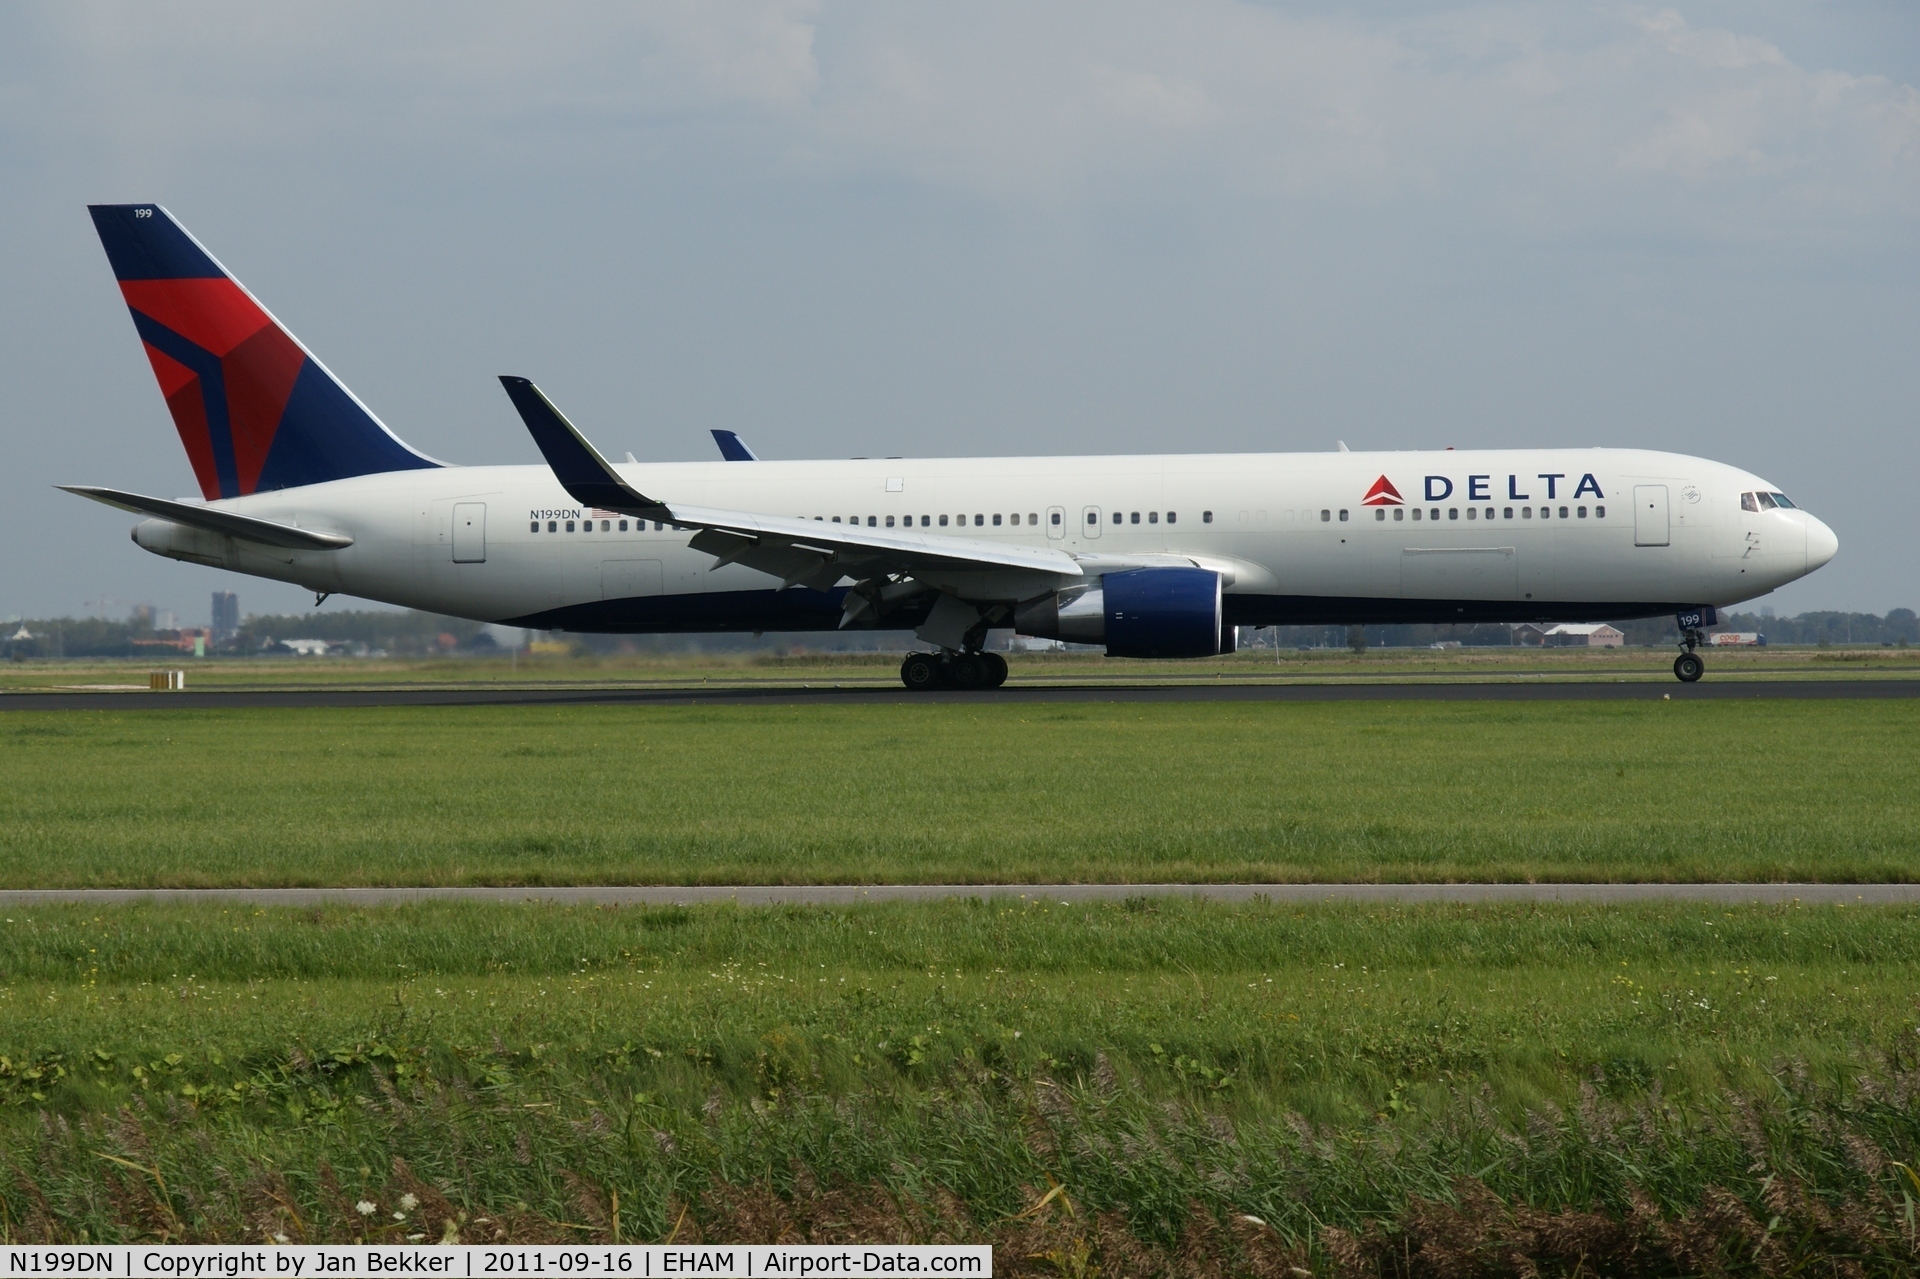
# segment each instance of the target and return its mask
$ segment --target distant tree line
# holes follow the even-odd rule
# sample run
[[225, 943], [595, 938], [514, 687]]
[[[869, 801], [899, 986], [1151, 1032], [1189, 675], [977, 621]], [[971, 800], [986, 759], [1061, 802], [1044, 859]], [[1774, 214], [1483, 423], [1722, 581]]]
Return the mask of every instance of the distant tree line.
[[[362, 651], [414, 656], [435, 651], [488, 651], [496, 647], [481, 623], [413, 610], [341, 610], [290, 615], [250, 615], [235, 635], [212, 651], [236, 656], [271, 652], [281, 640], [305, 638], [342, 642]], [[9, 659], [162, 656], [181, 631], [153, 629], [144, 610], [125, 620], [67, 617], [0, 624], [0, 656]], [[863, 631], [828, 634], [567, 635], [565, 639], [586, 651], [652, 653], [782, 651], [796, 647], [840, 651], [901, 651], [916, 643], [909, 632]], [[1742, 612], [1724, 614], [1717, 630], [1762, 633], [1774, 644], [1920, 646], [1920, 618], [1913, 609], [1897, 608], [1884, 615], [1819, 610], [1789, 618]], [[1503, 624], [1462, 626], [1277, 627], [1245, 630], [1243, 644], [1283, 648], [1418, 647], [1450, 642], [1468, 646], [1504, 646], [1511, 643], [1511, 629]], [[1613, 622], [1634, 646], [1666, 646], [1679, 640], [1671, 617]], [[24, 626], [31, 639], [11, 639]]]
[[[1913, 609], [1895, 608], [1886, 615], [1824, 611], [1806, 613], [1792, 618], [1744, 612], [1724, 613], [1714, 631], [1754, 632], [1766, 635], [1769, 643], [1799, 645], [1877, 645], [1910, 646], [1920, 643], [1920, 618]], [[1367, 647], [1420, 647], [1453, 641], [1467, 647], [1511, 644], [1512, 628], [1503, 624], [1465, 626], [1369, 626], [1362, 628], [1320, 627], [1279, 627], [1250, 632], [1255, 645], [1277, 641], [1282, 648], [1319, 647], [1354, 647], [1357, 639]], [[1679, 643], [1676, 621], [1669, 616], [1611, 622], [1633, 646], [1665, 646]]]
[[[271, 651], [278, 640], [312, 638], [344, 642], [361, 648], [400, 654], [420, 654], [437, 648], [489, 646], [481, 623], [416, 611], [344, 610], [293, 615], [255, 615], [247, 617], [236, 634], [208, 651], [239, 656]], [[148, 610], [141, 610], [125, 620], [65, 617], [0, 623], [0, 656], [16, 660], [35, 658], [103, 658], [178, 655], [169, 643], [181, 639], [181, 630], [153, 628]], [[23, 626], [32, 638], [11, 639]]]

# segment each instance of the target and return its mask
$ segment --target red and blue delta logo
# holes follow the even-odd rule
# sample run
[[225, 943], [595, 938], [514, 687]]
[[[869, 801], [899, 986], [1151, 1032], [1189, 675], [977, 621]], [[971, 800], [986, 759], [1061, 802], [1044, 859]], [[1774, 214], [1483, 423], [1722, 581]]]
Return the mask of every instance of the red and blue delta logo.
[[1362, 506], [1400, 506], [1405, 504], [1401, 495], [1388, 477], [1383, 474], [1374, 483], [1367, 492], [1362, 502]]

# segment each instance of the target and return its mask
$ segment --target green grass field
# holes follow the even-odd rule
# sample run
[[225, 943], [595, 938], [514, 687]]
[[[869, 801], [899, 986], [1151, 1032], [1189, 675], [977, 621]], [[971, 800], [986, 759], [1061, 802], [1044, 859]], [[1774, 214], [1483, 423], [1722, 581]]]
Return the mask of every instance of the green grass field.
[[1258, 1274], [1347, 1263], [1350, 1273], [1389, 1273], [1396, 1248], [1470, 1234], [1483, 1254], [1519, 1221], [1551, 1216], [1591, 1261], [1637, 1238], [1645, 1260], [1755, 1249], [1756, 1231], [1789, 1261], [1847, 1251], [1889, 1275], [1915, 1260], [1909, 1167], [1920, 1144], [1920, 909], [1645, 907], [1623, 909], [1244, 907], [1142, 901], [1094, 906], [971, 904], [745, 911], [464, 905], [299, 911], [172, 907], [15, 909], [0, 929], [0, 1207], [10, 1238], [556, 1238], [950, 1237], [998, 1240], [1007, 1272], [1059, 1273], [1074, 1257], [1113, 1273], [1190, 1273], [1180, 1258]]
[[1908, 881], [1920, 876], [1920, 788], [1914, 785], [1920, 706], [1909, 701], [1788, 702], [911, 705], [852, 707], [539, 707], [7, 714], [0, 723], [0, 887], [418, 884], [1301, 881]]
[[[1920, 908], [1225, 906], [1161, 898], [1068, 907], [1034, 898], [818, 909], [585, 909], [476, 903], [301, 911], [230, 906], [32, 906], [0, 911], [0, 1239], [991, 1240], [999, 1273], [1092, 1276], [1914, 1274], [1920, 1245]], [[1695, 702], [1627, 702], [390, 708], [357, 710], [10, 712], [0, 717], [0, 886], [1336, 880], [1912, 880], [1920, 878], [1919, 706], [1904, 700]]]

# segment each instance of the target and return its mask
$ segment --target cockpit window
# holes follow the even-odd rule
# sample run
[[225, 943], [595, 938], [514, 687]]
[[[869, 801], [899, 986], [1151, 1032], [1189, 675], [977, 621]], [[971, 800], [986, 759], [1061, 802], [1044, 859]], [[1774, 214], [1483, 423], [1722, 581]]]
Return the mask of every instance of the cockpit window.
[[1755, 494], [1760, 510], [1766, 510], [1775, 509], [1775, 504], [1771, 495], [1767, 492], [1762, 491]]
[[1783, 493], [1760, 491], [1741, 493], [1741, 507], [1743, 511], [1755, 512], [1773, 509], [1796, 509], [1794, 504]]
[[1769, 495], [1780, 509], [1796, 509], [1794, 504], [1782, 493], [1774, 492]]
[[1756, 512], [1760, 509], [1758, 503], [1756, 494], [1752, 492], [1743, 492], [1740, 496], [1740, 505], [1742, 510], [1748, 512]]

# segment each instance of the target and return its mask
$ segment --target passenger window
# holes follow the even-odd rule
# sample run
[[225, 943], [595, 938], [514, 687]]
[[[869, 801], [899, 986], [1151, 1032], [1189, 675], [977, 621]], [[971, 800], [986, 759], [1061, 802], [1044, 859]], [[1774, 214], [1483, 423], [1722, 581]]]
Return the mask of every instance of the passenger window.
[[1086, 521], [1089, 526], [1096, 524], [1098, 517], [1096, 512], [1089, 511], [1086, 516]]
[[877, 527], [878, 521], [877, 516], [871, 516], [866, 517], [866, 524], [868, 528]]
[[1740, 496], [1740, 505], [1742, 510], [1748, 512], [1756, 512], [1760, 509], [1758, 503], [1756, 494], [1752, 492], [1743, 492]]
[[1115, 511], [1112, 518], [1112, 522], [1117, 525], [1121, 524], [1123, 521], [1123, 513], [1119, 511]]
[[885, 527], [890, 528], [895, 527], [896, 519], [894, 516], [890, 515], [885, 518]]
[[[992, 518], [992, 522], [993, 526], [998, 527], [1002, 525], [1002, 515], [999, 513], [995, 513]], [[1014, 520], [1017, 524], [1017, 515]]]
[[1386, 518], [1386, 512], [1384, 508], [1376, 508], [1376, 522], [1384, 522]]
[[1588, 509], [1584, 506], [1580, 506], [1576, 508], [1578, 518], [1586, 518], [1588, 515]]
[[842, 523], [841, 517], [831, 517], [831, 522], [838, 523]]
[[1062, 514], [1056, 511], [1051, 513], [1051, 524], [1058, 525], [1062, 523]]
[[1532, 519], [1533, 511], [1531, 507], [1523, 507], [1521, 510], [1521, 514], [1523, 518]]
[[979, 527], [984, 526], [985, 522], [983, 514], [976, 513], [974, 516], [974, 526]]
[[1431, 508], [1429, 511], [1429, 520], [1437, 521], [1442, 517], [1439, 508]]
[[[1027, 520], [1028, 525], [1038, 525], [1039, 522], [1037, 513], [1029, 513]], [[1057, 516], [1055, 522], [1057, 522]]]
[[1606, 507], [1597, 505], [1594, 509], [1595, 518], [1605, 518], [1606, 514]]
[[927, 515], [922, 515], [920, 518], [920, 526], [923, 528], [930, 527], [931, 523], [931, 517]]
[[570, 520], [565, 523], [565, 531], [570, 533], [575, 531], [575, 522]]
[[530, 524], [530, 532], [537, 534], [540, 530], [538, 521], [532, 521]]
[[1177, 522], [1177, 513], [1172, 511], [1166, 512], [1166, 523], [1171, 524]]
[[1422, 512], [1420, 508], [1412, 508], [1412, 518], [1416, 521], [1420, 521], [1422, 518]]
[[1568, 508], [1563, 506], [1559, 508], [1558, 514], [1558, 518], [1564, 519], [1568, 517]]
[[1212, 511], [1208, 510], [1203, 512], [1203, 524], [1211, 524], [1215, 518]]
[[[1342, 508], [1339, 512], [1339, 520], [1342, 522], [1347, 522], [1349, 518], [1349, 511]], [[1322, 517], [1324, 523], [1327, 515], [1323, 510]]]
[[600, 531], [605, 532], [611, 531], [611, 520], [602, 520], [600, 523]]
[[1159, 524], [1159, 512], [1148, 512], [1148, 524]]
[[949, 524], [949, 517], [944, 514], [939, 516], [938, 522], [940, 527], [947, 527]]
[[1513, 508], [1504, 508], [1504, 518], [1511, 520], [1513, 517]]
[[664, 531], [664, 522], [655, 521], [654, 524], [654, 532]]
[[1136, 511], [1131, 513], [1130, 520], [1131, 523], [1137, 525], [1141, 522], [1141, 516], [1139, 512]]
[[1404, 521], [1406, 513], [1404, 508], [1394, 508], [1393, 513], [1393, 518], [1397, 521]]
[[1477, 508], [1470, 508], [1472, 507], [1466, 509], [1466, 518], [1471, 521], [1477, 518]]
[[1451, 521], [1457, 521], [1459, 518], [1459, 508], [1448, 508], [1448, 519]]
[[594, 531], [594, 522], [589, 519], [581, 522], [581, 531], [584, 533], [590, 533]]

